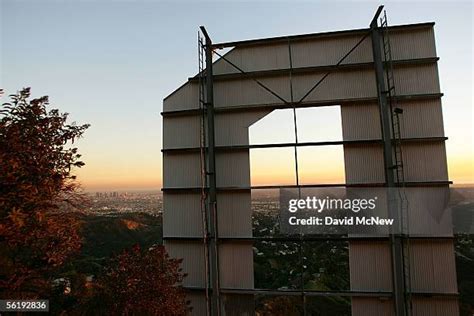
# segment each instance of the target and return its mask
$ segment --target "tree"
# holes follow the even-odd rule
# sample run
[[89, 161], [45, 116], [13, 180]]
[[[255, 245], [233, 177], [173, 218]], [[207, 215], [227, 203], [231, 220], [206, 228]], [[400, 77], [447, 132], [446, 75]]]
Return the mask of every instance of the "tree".
[[104, 274], [98, 278], [97, 283], [86, 306], [83, 310], [90, 310], [96, 314], [113, 315], [185, 315], [187, 310], [184, 289], [180, 286], [185, 276], [179, 267], [182, 260], [170, 258], [163, 246], [154, 246], [148, 249], [142, 249], [137, 245], [130, 250], [126, 250], [112, 259]]
[[47, 111], [46, 107], [49, 103], [47, 96], [30, 100], [30, 89], [26, 88], [11, 96], [11, 102], [5, 103], [0, 111], [0, 263], [0, 295], [6, 298], [28, 298], [43, 297], [52, 290], [53, 272], [59, 267], [72, 255], [80, 249], [79, 222], [73, 211], [77, 211], [86, 199], [79, 193], [76, 178], [72, 173], [74, 167], [80, 168], [84, 165], [76, 148], [71, 146], [90, 125], [67, 124], [68, 113], [61, 113], [56, 109]]

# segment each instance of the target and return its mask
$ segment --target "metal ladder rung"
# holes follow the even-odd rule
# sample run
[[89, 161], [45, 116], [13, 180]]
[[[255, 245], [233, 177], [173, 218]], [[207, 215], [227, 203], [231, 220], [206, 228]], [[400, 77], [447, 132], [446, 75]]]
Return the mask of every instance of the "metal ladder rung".
[[[406, 197], [404, 191], [400, 191], [400, 199], [401, 231], [402, 235], [405, 240], [402, 253], [403, 257], [403, 272], [406, 286], [405, 291], [405, 297], [409, 310], [412, 311], [411, 290], [410, 255], [409, 238], [409, 230], [408, 207]], [[385, 11], [380, 21], [381, 27], [383, 52], [385, 60], [385, 68], [387, 87], [386, 91], [384, 91], [387, 95], [391, 109], [397, 108], [397, 103], [395, 97], [396, 93], [391, 46], [389, 35], [388, 22]], [[392, 112], [392, 132], [394, 141], [394, 164], [391, 169], [392, 169], [396, 177], [398, 185], [403, 188], [405, 185], [403, 156], [401, 144], [401, 126], [399, 113]]]
[[393, 86], [391, 86], [391, 87], [384, 91], [382, 92], [387, 93], [394, 91], [395, 91], [395, 87]]

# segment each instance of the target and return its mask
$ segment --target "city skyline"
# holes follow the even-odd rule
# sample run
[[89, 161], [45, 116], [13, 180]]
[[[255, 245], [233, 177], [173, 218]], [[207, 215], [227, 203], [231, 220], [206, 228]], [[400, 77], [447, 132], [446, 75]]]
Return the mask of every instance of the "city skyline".
[[[295, 5], [287, 2], [278, 2], [269, 7], [263, 2], [254, 3], [236, 2], [199, 4], [190, 2], [179, 3], [140, 1], [82, 1], [74, 3], [51, 1], [40, 4], [30, 1], [1, 1], [1, 68], [0, 87], [5, 89], [6, 95], [14, 93], [24, 86], [31, 86], [33, 96], [49, 95], [52, 106], [69, 113], [72, 120], [93, 125], [77, 144], [86, 164], [77, 174], [86, 191], [156, 189], [161, 188], [161, 119], [162, 101], [185, 77], [194, 75], [197, 71], [196, 31], [202, 23], [217, 41], [226, 41], [367, 27], [378, 4], [374, 2], [355, 3], [299, 2]], [[474, 157], [472, 105], [472, 2], [422, 4], [411, 5], [410, 13], [405, 12], [403, 2], [389, 2], [386, 6], [390, 25], [434, 21], [438, 54], [444, 118], [450, 180], [457, 184], [474, 182]], [[271, 151], [256, 151], [251, 153], [252, 185], [294, 182], [292, 158], [293, 149]], [[308, 155], [301, 149], [302, 182], [341, 183], [344, 174], [342, 148], [332, 148], [320, 151], [318, 155]], [[325, 139], [342, 140], [337, 124], [338, 106], [319, 116], [318, 111], [298, 115], [305, 138], [320, 137], [322, 133]], [[274, 113], [251, 129], [251, 143], [270, 142], [291, 137], [291, 120], [282, 120], [286, 113]], [[249, 19], [244, 24], [238, 17], [243, 14]], [[458, 28], [459, 20], [471, 27]], [[317, 161], [307, 159], [306, 156], [318, 157]], [[327, 126], [328, 117], [335, 123]], [[5, 96], [0, 99], [2, 103], [8, 101]]]

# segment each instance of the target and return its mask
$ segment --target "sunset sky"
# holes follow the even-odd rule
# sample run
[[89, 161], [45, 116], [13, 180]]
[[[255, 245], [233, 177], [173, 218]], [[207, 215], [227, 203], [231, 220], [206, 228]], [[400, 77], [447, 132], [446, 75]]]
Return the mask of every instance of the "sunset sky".
[[[117, 1], [107, 0], [85, 1], [27, 1], [0, 0], [1, 19], [0, 66], [0, 86], [9, 94], [29, 85], [34, 96], [49, 95], [53, 106], [70, 113], [70, 117], [79, 123], [88, 123], [92, 125], [78, 144], [86, 166], [77, 172], [84, 188], [90, 191], [107, 190], [159, 189], [161, 185], [161, 122], [162, 100], [189, 77], [197, 72], [197, 51], [196, 36], [199, 25], [205, 25], [216, 42], [367, 27], [379, 2], [297, 2], [291, 1], [216, 2], [198, 3], [194, 1]], [[385, 1], [390, 25], [434, 21], [439, 62], [445, 132], [449, 139], [447, 143], [450, 179], [459, 184], [474, 182], [473, 77], [473, 2], [425, 2]], [[302, 182], [343, 182], [342, 148], [332, 147], [325, 149], [300, 149]], [[252, 151], [252, 184], [293, 181], [293, 149], [287, 149]], [[340, 119], [337, 107], [314, 110], [318, 119], [307, 121], [311, 110], [299, 110], [300, 140], [321, 140], [313, 135], [324, 135], [324, 140], [341, 140], [340, 128], [330, 127], [324, 122]], [[252, 143], [281, 140], [292, 135], [291, 120], [284, 124], [279, 123], [291, 114], [284, 111], [273, 115], [250, 129]], [[309, 156], [318, 157], [318, 161], [308, 160]], [[277, 127], [279, 133], [267, 133]]]

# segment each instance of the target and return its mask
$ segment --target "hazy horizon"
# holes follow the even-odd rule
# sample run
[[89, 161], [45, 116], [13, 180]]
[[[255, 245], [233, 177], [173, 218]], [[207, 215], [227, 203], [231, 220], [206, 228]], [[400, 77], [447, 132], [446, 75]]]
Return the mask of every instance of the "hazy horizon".
[[[102, 188], [97, 190], [91, 189], [84, 189], [84, 192], [88, 194], [116, 192], [121, 193], [160, 193], [161, 195], [162, 191], [161, 188], [153, 189], [155, 188], [142, 188], [144, 189], [136, 188], [129, 188], [131, 189], [123, 188], [116, 189], [112, 188]], [[473, 188], [474, 190], [474, 183], [463, 183], [459, 184], [453, 184], [449, 187], [451, 188]], [[277, 189], [258, 189], [252, 191], [252, 195], [255, 192], [259, 192], [263, 193], [265, 192], [279, 190]]]

